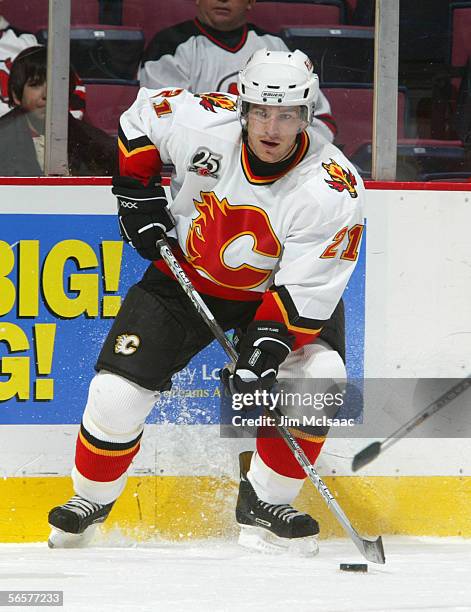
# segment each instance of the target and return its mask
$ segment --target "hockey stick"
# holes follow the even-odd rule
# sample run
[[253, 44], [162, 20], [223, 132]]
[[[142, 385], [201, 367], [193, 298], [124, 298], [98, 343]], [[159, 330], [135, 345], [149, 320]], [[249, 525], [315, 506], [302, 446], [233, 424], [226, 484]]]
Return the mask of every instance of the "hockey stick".
[[[289, 430], [281, 422], [282, 414], [276, 406], [271, 409], [279, 420], [276, 424], [279, 433], [291, 450], [296, 459], [327, 505], [364, 557], [369, 561], [381, 564], [385, 564], [385, 557], [381, 536], [374, 540], [362, 538], [354, 528], [327, 486], [310, 463], [303, 450]], [[164, 260], [206, 324], [207, 324], [233, 364], [237, 361], [238, 356], [237, 352], [189, 279], [174, 256], [165, 237], [162, 237], [156, 244]]]
[[381, 442], [379, 441], [373, 442], [355, 455], [352, 461], [352, 471], [357, 471], [375, 459], [382, 452], [386, 450], [394, 444], [400, 439], [404, 437], [431, 416], [447, 405], [471, 386], [471, 376], [462, 380], [452, 387], [433, 402], [429, 404], [420, 412]]

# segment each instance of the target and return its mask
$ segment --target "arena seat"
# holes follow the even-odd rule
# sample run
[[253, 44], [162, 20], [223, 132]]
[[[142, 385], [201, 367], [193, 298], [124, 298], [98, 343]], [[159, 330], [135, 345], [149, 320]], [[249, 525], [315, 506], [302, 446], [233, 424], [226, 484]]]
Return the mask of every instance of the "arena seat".
[[[362, 143], [371, 140], [372, 136], [373, 108], [373, 88], [372, 84], [364, 85], [353, 84], [347, 85], [327, 84], [321, 88], [330, 103], [333, 115], [339, 129], [334, 143], [350, 158]], [[401, 88], [398, 94], [398, 138], [404, 138], [407, 114], [406, 93], [405, 88]]]
[[[450, 5], [451, 42], [450, 47], [450, 63], [452, 67], [463, 68], [471, 57], [471, 3], [455, 2]], [[451, 81], [453, 90], [452, 97], [456, 98], [461, 82], [461, 78], [453, 78]]]
[[[144, 47], [144, 37], [142, 29], [99, 24], [71, 26], [70, 37], [70, 44], [71, 62], [78, 75], [83, 79], [119, 79], [132, 80], [136, 79], [138, 67]], [[42, 42], [47, 42], [47, 30], [41, 30], [38, 34], [38, 39]]]
[[139, 88], [137, 82], [108, 81], [96, 80], [85, 80], [87, 95], [85, 119], [98, 128], [113, 136], [117, 136], [120, 115], [131, 106], [137, 95]]
[[351, 24], [351, 20], [354, 14], [355, 10], [357, 6], [358, 0], [346, 0], [346, 4], [349, 21]]
[[[432, 180], [434, 175], [437, 180], [444, 179], [445, 173], [449, 175], [458, 173], [462, 176], [466, 174], [465, 165], [465, 150], [461, 141], [451, 141], [423, 139], [399, 139], [397, 150], [397, 180], [412, 181], [419, 181]], [[372, 146], [370, 142], [362, 144], [350, 159], [355, 164], [363, 178], [371, 178], [371, 162]]]
[[317, 26], [315, 25], [337, 24], [344, 23], [346, 18], [345, 6], [341, 0], [325, 0], [320, 4], [315, 4], [308, 1], [310, 0], [292, 2], [280, 1], [268, 1], [258, 1], [249, 13], [249, 21], [270, 32], [278, 33], [284, 28], [289, 26], [304, 25]]
[[286, 28], [281, 31], [281, 35], [290, 49], [301, 49], [309, 56], [319, 77], [321, 84], [325, 82], [336, 83], [372, 83], [374, 67], [374, 29], [370, 27], [340, 25], [336, 26], [325, 25], [313, 27], [296, 27]]
[[453, 3], [450, 7], [451, 35], [451, 65], [456, 66], [465, 66], [471, 54], [471, 2], [467, 3]]
[[195, 0], [172, 0], [169, 2], [164, 2], [153, 0], [123, 0], [122, 23], [125, 26], [132, 26], [141, 28], [144, 33], [146, 44], [150, 41], [157, 32], [181, 22], [195, 18], [196, 13]]
[[[41, 28], [47, 27], [48, 21], [48, 0], [2, 0], [0, 4], [0, 13], [16, 28], [34, 33]], [[98, 0], [72, 0], [71, 5], [71, 24], [82, 23], [98, 23], [99, 17], [99, 4]]]

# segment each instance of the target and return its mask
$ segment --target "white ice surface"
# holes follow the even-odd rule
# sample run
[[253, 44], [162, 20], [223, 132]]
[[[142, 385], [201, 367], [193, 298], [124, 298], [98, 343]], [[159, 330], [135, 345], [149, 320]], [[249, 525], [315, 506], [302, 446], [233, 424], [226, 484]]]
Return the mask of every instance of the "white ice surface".
[[0, 544], [0, 590], [64, 590], [64, 608], [44, 608], [52, 610], [99, 612], [112, 611], [204, 612], [275, 611], [318, 612], [471, 611], [471, 541], [458, 538], [421, 538], [389, 537], [384, 539], [387, 561], [385, 566], [369, 564], [368, 574], [352, 574], [339, 571], [340, 562], [361, 563], [363, 559], [349, 540], [321, 541], [320, 555], [311, 559], [262, 555], [241, 550], [234, 542], [221, 541], [181, 544], [158, 542], [136, 545], [117, 536], [92, 548], [77, 550], [49, 550], [45, 544]]

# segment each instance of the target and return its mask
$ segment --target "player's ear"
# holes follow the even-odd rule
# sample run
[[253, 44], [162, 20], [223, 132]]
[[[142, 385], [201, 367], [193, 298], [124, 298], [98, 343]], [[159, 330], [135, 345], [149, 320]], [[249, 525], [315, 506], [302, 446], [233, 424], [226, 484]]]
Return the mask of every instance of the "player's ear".
[[248, 0], [247, 9], [248, 10], [250, 10], [255, 4], [256, 0]]

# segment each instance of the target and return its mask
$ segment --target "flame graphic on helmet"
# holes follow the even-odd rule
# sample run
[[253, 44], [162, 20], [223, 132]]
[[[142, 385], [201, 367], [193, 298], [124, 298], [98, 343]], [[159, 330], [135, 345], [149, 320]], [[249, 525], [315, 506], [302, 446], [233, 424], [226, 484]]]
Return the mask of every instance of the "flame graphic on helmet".
[[266, 213], [260, 208], [245, 205], [231, 206], [225, 197], [221, 200], [212, 192], [201, 192], [201, 201], [193, 200], [199, 215], [192, 221], [186, 240], [187, 259], [196, 268], [202, 271], [217, 284], [227, 287], [239, 289], [248, 289], [256, 287], [268, 279], [272, 271], [273, 265], [267, 269], [259, 268], [246, 263], [233, 267], [226, 264], [224, 258], [226, 249], [240, 236], [250, 236], [253, 240], [253, 246], [250, 252], [245, 247], [243, 252], [246, 257], [254, 253], [271, 258], [278, 258], [281, 252], [281, 246], [272, 228]]
[[205, 94], [195, 94], [195, 98], [196, 97], [202, 98], [200, 104], [206, 111], [216, 112], [215, 107], [220, 108], [231, 111], [236, 111], [236, 102], [231, 98], [226, 95], [219, 93], [207, 93]]
[[359, 196], [355, 188], [357, 182], [355, 176], [348, 170], [343, 169], [340, 165], [331, 158], [329, 163], [322, 163], [323, 168], [327, 171], [332, 180], [323, 179], [331, 188], [340, 192], [347, 190], [349, 194], [353, 199]]

